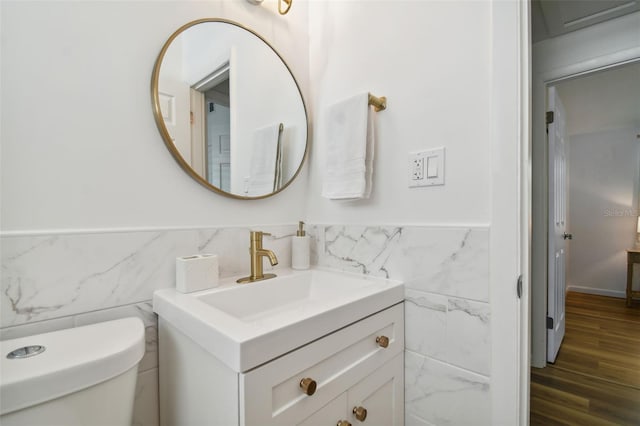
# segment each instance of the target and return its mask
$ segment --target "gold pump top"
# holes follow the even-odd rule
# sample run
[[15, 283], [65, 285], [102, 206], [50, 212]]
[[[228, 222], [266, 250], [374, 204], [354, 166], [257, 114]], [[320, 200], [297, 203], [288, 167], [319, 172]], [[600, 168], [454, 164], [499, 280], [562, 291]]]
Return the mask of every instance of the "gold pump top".
[[303, 221], [299, 221], [299, 227], [297, 231], [296, 236], [301, 237], [306, 236], [306, 232], [304, 229], [304, 223]]

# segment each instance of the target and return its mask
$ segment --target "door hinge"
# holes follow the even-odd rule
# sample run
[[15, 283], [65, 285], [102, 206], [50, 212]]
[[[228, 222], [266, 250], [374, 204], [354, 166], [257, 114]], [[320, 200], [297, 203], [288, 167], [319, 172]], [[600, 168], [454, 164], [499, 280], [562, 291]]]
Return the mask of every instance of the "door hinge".
[[547, 111], [546, 114], [546, 124], [550, 124], [554, 122], [554, 111]]
[[522, 275], [519, 275], [519, 276], [517, 280], [517, 294], [518, 298], [521, 298], [522, 296], [522, 290], [523, 280]]
[[553, 318], [547, 316], [546, 318], [547, 328], [548, 329], [553, 329], [554, 327], [554, 322]]

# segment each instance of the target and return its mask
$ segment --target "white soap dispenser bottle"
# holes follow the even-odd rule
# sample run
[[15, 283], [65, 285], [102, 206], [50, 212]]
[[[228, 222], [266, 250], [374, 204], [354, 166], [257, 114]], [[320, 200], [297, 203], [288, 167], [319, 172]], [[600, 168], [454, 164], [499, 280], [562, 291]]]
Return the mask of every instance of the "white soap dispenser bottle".
[[291, 247], [292, 255], [291, 265], [292, 269], [301, 270], [308, 269], [310, 264], [310, 240], [304, 229], [304, 222], [300, 221], [298, 230], [295, 236], [292, 237], [292, 243]]

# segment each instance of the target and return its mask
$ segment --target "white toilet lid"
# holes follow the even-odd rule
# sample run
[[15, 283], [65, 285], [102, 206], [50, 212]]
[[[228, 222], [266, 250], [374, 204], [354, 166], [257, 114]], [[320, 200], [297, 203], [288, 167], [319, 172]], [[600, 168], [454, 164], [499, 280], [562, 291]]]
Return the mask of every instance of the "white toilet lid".
[[[126, 372], [140, 361], [145, 351], [144, 325], [140, 319], [132, 317], [15, 339], [0, 341], [0, 415], [5, 414], [69, 394], [105, 381]], [[20, 358], [9, 359], [7, 355], [14, 350], [18, 350], [18, 356], [31, 355], [32, 350], [19, 350], [22, 347], [44, 346], [45, 350], [36, 355]]]

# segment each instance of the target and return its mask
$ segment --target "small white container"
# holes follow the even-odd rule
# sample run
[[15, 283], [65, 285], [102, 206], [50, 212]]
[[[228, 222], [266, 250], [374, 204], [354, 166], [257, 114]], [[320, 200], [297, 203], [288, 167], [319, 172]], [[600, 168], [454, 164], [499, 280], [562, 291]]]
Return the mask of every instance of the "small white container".
[[183, 293], [188, 293], [207, 289], [219, 286], [219, 264], [217, 255], [209, 254], [199, 254], [190, 256], [176, 258], [176, 290]]
[[291, 251], [292, 255], [291, 266], [292, 269], [301, 270], [309, 269], [310, 263], [310, 240], [303, 228], [305, 222], [299, 221], [299, 228], [296, 235], [292, 237], [292, 244]]

